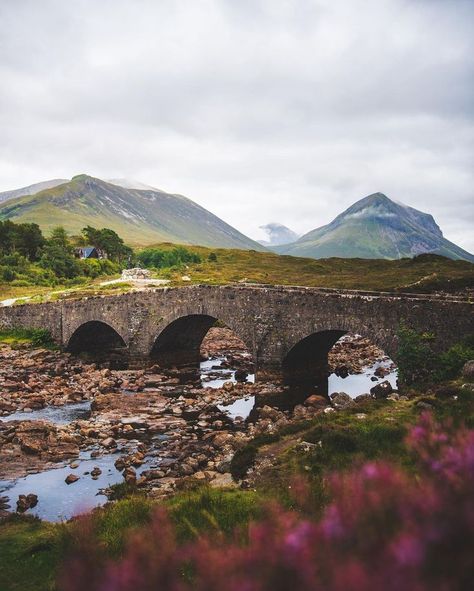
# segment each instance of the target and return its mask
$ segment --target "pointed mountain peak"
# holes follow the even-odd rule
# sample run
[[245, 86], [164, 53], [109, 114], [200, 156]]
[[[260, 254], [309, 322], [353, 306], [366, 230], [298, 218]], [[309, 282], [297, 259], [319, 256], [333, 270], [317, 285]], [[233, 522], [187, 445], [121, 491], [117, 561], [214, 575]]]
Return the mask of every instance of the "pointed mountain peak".
[[376, 192], [359, 200], [339, 215], [329, 224], [311, 231], [294, 243], [277, 250], [282, 253], [321, 258], [336, 256], [346, 258], [356, 257], [365, 258], [384, 258], [393, 259], [415, 256], [422, 253], [436, 253], [456, 259], [474, 260], [474, 256], [446, 240], [432, 215], [390, 199], [384, 193]]

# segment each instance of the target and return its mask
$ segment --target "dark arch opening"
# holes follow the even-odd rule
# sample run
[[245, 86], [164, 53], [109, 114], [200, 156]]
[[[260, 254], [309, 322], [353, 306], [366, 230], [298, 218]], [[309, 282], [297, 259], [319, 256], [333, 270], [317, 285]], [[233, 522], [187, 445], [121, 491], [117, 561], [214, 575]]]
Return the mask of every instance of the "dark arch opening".
[[232, 330], [219, 320], [212, 316], [204, 314], [193, 314], [178, 318], [169, 324], [157, 337], [150, 352], [150, 361], [157, 364], [161, 368], [167, 370], [174, 368], [179, 369], [178, 376], [181, 381], [195, 382], [201, 381], [203, 386], [215, 388], [219, 387], [226, 381], [254, 381], [254, 370], [252, 356], [246, 345]]
[[[293, 346], [284, 359], [282, 366], [284, 383], [291, 387], [306, 388], [318, 388], [322, 394], [327, 395], [328, 359], [328, 354], [330, 350], [340, 337], [344, 335], [346, 331], [336, 330], [327, 330], [311, 334], [304, 338]], [[308, 391], [308, 395], [312, 392]]]
[[114, 361], [119, 359], [124, 360], [128, 350], [125, 342], [118, 332], [108, 324], [100, 321], [88, 321], [80, 326], [73, 334], [70, 339], [67, 347], [67, 351], [75, 354], [84, 354], [98, 361]]
[[387, 379], [396, 387], [397, 372], [395, 364], [380, 348], [369, 339], [359, 335], [340, 330], [328, 330], [310, 334], [292, 347], [284, 359], [282, 366], [284, 383], [289, 386], [295, 397], [303, 400], [314, 392], [326, 397], [335, 392], [344, 392], [353, 397], [368, 392], [379, 382]]
[[164, 368], [174, 367], [198, 366], [200, 359], [200, 346], [205, 336], [211, 327], [215, 325], [217, 319], [213, 316], [196, 314], [182, 317], [172, 322], [159, 334], [154, 343], [150, 355], [151, 360]]

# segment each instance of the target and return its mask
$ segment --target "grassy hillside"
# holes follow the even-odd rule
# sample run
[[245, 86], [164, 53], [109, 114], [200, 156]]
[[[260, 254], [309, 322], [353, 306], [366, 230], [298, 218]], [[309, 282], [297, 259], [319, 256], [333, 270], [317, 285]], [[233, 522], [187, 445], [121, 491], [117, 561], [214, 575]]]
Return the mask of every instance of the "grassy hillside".
[[47, 233], [60, 224], [71, 234], [79, 234], [86, 225], [100, 228], [105, 227], [115, 230], [129, 245], [138, 246], [163, 241], [190, 244], [201, 244], [212, 247], [252, 248], [258, 250], [265, 250], [263, 246], [248, 238], [231, 226], [196, 203], [185, 197], [156, 190], [139, 190], [122, 187], [85, 175], [78, 175], [70, 181], [55, 187], [44, 190], [38, 193], [9, 200], [0, 205], [0, 220], [9, 219], [15, 222], [35, 222]]
[[[264, 253], [229, 249], [211, 249], [200, 247], [192, 247], [192, 251], [200, 252], [202, 263], [190, 264], [184, 270], [194, 283], [221, 284], [235, 282], [252, 282], [268, 284], [293, 285], [366, 290], [385, 290], [432, 291], [440, 289], [450, 291], [474, 286], [474, 264], [464, 261], [455, 261], [436, 255], [422, 255], [413, 259], [387, 260], [330, 258], [316, 260], [275, 254], [268, 252]], [[161, 276], [169, 278], [180, 284], [183, 269], [160, 272]], [[159, 244], [157, 248], [174, 248], [172, 244]], [[216, 254], [216, 261], [210, 260], [210, 253]]]
[[[200, 256], [201, 262], [191, 263], [160, 269], [151, 269], [152, 278], [169, 280], [171, 286], [183, 286], [191, 284], [208, 284], [249, 283], [283, 285], [296, 285], [314, 287], [384, 291], [399, 291], [419, 293], [428, 293], [436, 291], [454, 292], [467, 289], [474, 290], [474, 264], [464, 261], [456, 261], [436, 255], [422, 255], [413, 259], [390, 260], [348, 259], [331, 258], [317, 260], [280, 255], [269, 252], [261, 252], [232, 249], [211, 249], [204, 247], [195, 246], [186, 248]], [[0, 283], [0, 299], [36, 297], [40, 301], [46, 298], [61, 299], [65, 297], [79, 297], [96, 294], [111, 295], [127, 291], [135, 287], [130, 283], [100, 284], [119, 277], [117, 275], [92, 279], [82, 278], [75, 286], [69, 283], [52, 287], [15, 285], [11, 283]], [[154, 246], [161, 250], [174, 250], [177, 245], [170, 243], [161, 243]]]

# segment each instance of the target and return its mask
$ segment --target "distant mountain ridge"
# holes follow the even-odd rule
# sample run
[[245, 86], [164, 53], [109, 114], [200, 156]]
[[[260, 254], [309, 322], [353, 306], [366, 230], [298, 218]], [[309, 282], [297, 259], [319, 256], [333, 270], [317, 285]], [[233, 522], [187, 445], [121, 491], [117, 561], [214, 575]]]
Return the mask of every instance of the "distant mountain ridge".
[[61, 184], [68, 182], [68, 179], [52, 179], [45, 181], [41, 182], [17, 189], [8, 191], [0, 192], [0, 203], [8, 200], [28, 195], [32, 195], [36, 193], [46, 189], [53, 188]]
[[340, 257], [345, 258], [373, 258], [396, 259], [415, 256], [424, 253], [435, 253], [454, 259], [461, 259], [474, 262], [474, 256], [458, 246], [444, 238], [441, 230], [434, 220], [433, 216], [392, 200], [382, 193], [378, 192], [359, 200], [338, 216], [329, 224], [309, 232], [293, 243], [273, 248], [277, 253], [314, 258]]
[[292, 243], [299, 238], [298, 234], [283, 224], [275, 222], [272, 222], [259, 227], [264, 230], [268, 236], [268, 240], [259, 240], [259, 243], [269, 247]]
[[86, 175], [78, 175], [71, 179], [36, 192], [9, 199], [0, 204], [0, 219], [10, 219], [15, 222], [37, 222], [46, 233], [59, 224], [70, 233], [77, 234], [87, 225], [114, 229], [128, 244], [142, 246], [165, 241], [175, 243], [203, 245], [201, 246], [264, 250], [263, 246], [252, 240], [207, 210], [182, 195], [171, 194], [152, 188], [145, 190], [121, 186], [117, 183], [131, 184], [123, 178], [112, 183]]

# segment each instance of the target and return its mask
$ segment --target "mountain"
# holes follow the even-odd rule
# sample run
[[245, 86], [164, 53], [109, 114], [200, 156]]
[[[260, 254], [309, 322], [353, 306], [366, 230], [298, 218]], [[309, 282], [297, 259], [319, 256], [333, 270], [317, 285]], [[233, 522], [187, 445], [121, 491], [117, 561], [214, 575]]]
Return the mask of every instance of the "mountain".
[[273, 222], [259, 227], [264, 230], [268, 236], [268, 241], [259, 241], [259, 243], [269, 247], [274, 246], [286, 244], [296, 241], [300, 236], [287, 227], [279, 223]]
[[32, 195], [36, 193], [45, 189], [53, 188], [61, 184], [68, 182], [67, 179], [53, 179], [34, 184], [18, 189], [2, 192], [0, 192], [0, 203], [8, 200], [28, 195]]
[[186, 244], [195, 244], [212, 247], [222, 247], [246, 249], [265, 250], [265, 248], [244, 235], [219, 218], [186, 197], [153, 189], [145, 190], [125, 187], [85, 175], [79, 175], [52, 188], [45, 189], [32, 195], [27, 195], [12, 199], [0, 204], [0, 219], [10, 219], [15, 222], [37, 222], [46, 233], [59, 224], [70, 233], [77, 234], [87, 225], [100, 228], [107, 227], [113, 229], [130, 245], [147, 245], [163, 241]]
[[474, 256], [443, 237], [442, 232], [432, 216], [392, 200], [382, 193], [375, 193], [358, 201], [338, 216], [329, 224], [309, 232], [293, 243], [275, 248], [278, 253], [314, 258], [342, 257], [347, 258], [373, 258], [396, 259], [413, 256], [428, 252], [442, 255], [454, 259], [462, 259], [474, 262]]

